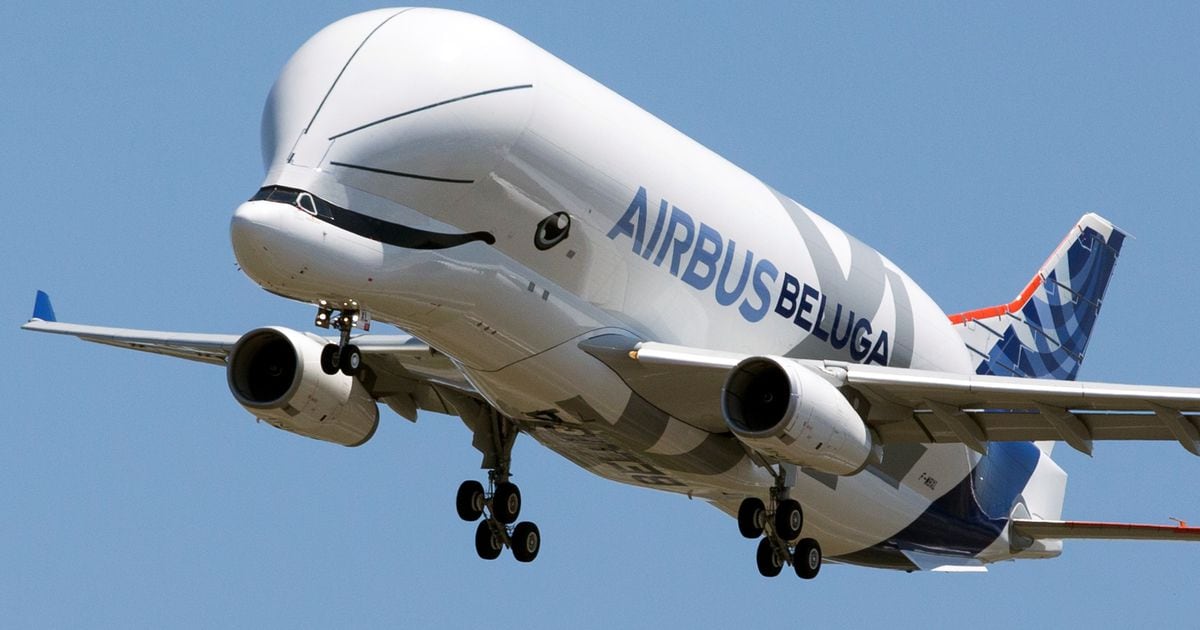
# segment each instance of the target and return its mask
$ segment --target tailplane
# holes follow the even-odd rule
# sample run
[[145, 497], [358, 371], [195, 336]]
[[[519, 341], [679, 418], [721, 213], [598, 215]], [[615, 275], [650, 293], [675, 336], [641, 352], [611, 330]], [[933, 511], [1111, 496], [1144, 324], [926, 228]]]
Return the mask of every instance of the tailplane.
[[1086, 214], [1081, 218], [1017, 297], [1009, 303], [952, 315], [950, 319], [977, 362], [976, 373], [983, 374], [1064, 380], [1074, 380], [1079, 369], [1110, 278], [1126, 234], [1098, 215]]

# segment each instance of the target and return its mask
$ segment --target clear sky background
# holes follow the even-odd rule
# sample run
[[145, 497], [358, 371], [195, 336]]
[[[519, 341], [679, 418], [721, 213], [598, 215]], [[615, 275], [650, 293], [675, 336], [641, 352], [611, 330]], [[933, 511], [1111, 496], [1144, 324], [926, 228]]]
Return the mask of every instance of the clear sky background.
[[[1186, 626], [1195, 622], [1200, 545], [1073, 542], [1059, 560], [998, 564], [987, 575], [910, 574], [828, 565], [814, 582], [757, 575], [753, 542], [739, 538], [734, 521], [698, 501], [604, 482], [527, 440], [518, 443], [514, 468], [526, 501], [523, 516], [539, 523], [545, 544], [535, 564], [476, 559], [472, 525], [457, 520], [452, 497], [461, 479], [483, 477], [466, 428], [455, 418], [428, 414], [413, 425], [386, 411], [376, 438], [357, 450], [310, 441], [258, 424], [231, 399], [221, 369], [21, 331], [38, 288], [51, 292], [61, 320], [171, 330], [239, 333], [267, 323], [309, 330], [312, 310], [267, 294], [236, 270], [227, 232], [232, 211], [262, 180], [258, 130], [262, 103], [281, 65], [310, 35], [337, 18], [376, 6], [359, 2], [9, 3], [0, 8], [0, 132], [3, 138], [0, 339], [7, 354], [0, 371], [0, 624], [6, 627], [636, 627], [983, 626]], [[1200, 231], [1200, 15], [1197, 3], [931, 4], [471, 3], [449, 3], [505, 24], [889, 255], [951, 312], [1010, 300], [1081, 213], [1097, 211], [1136, 236], [1124, 249], [1080, 378], [1196, 386], [1197, 242]], [[1200, 461], [1173, 443], [1101, 443], [1091, 460], [1060, 445], [1056, 458], [1071, 475], [1065, 511], [1069, 517], [1161, 522], [1174, 515], [1200, 524]]]

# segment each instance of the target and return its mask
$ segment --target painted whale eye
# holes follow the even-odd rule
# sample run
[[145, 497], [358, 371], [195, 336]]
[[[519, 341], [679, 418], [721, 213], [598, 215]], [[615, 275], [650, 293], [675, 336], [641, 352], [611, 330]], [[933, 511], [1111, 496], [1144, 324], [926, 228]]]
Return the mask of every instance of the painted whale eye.
[[534, 243], [536, 248], [540, 250], [548, 250], [567, 238], [569, 234], [571, 223], [570, 215], [565, 212], [558, 212], [539, 222], [535, 232]]

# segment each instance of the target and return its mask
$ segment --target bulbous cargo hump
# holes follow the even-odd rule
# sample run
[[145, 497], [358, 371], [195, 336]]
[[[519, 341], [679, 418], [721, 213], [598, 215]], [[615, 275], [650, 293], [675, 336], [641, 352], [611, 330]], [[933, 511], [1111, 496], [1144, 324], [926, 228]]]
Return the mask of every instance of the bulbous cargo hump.
[[[262, 125], [263, 158], [268, 172], [289, 164], [335, 171], [340, 181], [370, 190], [369, 177], [384, 174], [412, 175], [415, 181], [469, 182], [483, 177], [521, 133], [532, 111], [531, 89], [536, 75], [536, 46], [501, 25], [470, 14], [436, 9], [383, 9], [348, 17], [323, 29], [304, 44], [287, 63], [273, 87], [264, 110]], [[367, 179], [356, 183], [356, 174]]]

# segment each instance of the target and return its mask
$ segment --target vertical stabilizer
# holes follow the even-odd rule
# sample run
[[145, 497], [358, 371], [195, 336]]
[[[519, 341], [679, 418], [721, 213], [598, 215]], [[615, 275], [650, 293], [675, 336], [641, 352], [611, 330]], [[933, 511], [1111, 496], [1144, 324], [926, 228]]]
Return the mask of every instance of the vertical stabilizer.
[[1126, 235], [1106, 220], [1094, 214], [1086, 214], [1081, 218], [1013, 302], [949, 316], [977, 363], [976, 373], [1064, 380], [1074, 380], [1082, 363], [1083, 357], [1117, 258]]

